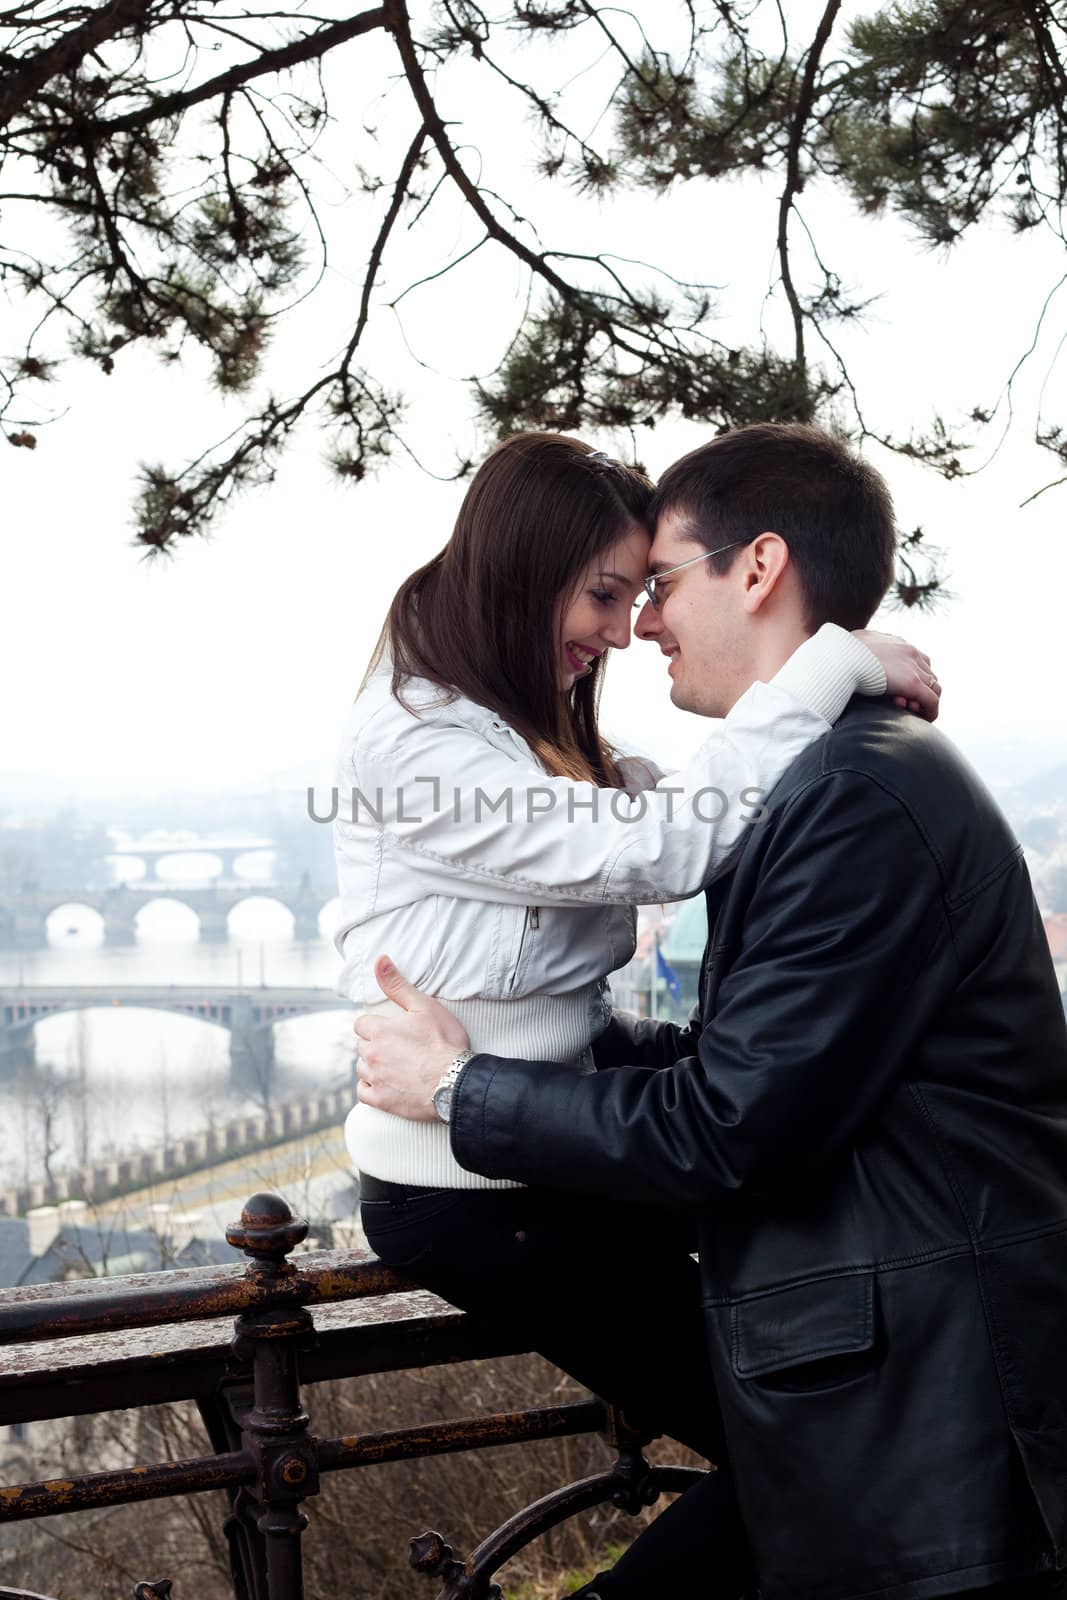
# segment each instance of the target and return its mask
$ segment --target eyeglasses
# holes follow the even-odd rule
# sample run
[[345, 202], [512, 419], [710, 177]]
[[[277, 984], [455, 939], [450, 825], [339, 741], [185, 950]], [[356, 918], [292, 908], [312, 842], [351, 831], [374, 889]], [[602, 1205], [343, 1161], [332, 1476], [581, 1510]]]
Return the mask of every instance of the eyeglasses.
[[[699, 555], [648, 577], [643, 580], [643, 585], [648, 602], [658, 611], [662, 607], [663, 599], [657, 596], [657, 585], [664, 578], [692, 565], [728, 550], [752, 542], [749, 540], [734, 542], [710, 551], [706, 551]], [[641, 599], [635, 602], [635, 608], [645, 604]]]

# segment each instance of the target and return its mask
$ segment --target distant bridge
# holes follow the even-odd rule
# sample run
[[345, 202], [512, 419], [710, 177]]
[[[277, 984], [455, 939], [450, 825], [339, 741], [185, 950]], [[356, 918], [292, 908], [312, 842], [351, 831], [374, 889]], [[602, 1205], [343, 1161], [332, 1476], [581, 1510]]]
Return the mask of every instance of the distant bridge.
[[13, 895], [0, 895], [0, 948], [40, 949], [47, 945], [47, 918], [60, 907], [83, 906], [98, 912], [104, 921], [106, 943], [122, 945], [135, 943], [137, 914], [149, 903], [159, 899], [174, 900], [193, 909], [199, 920], [201, 941], [224, 941], [229, 938], [228, 915], [236, 905], [248, 899], [265, 898], [280, 903], [293, 914], [295, 938], [309, 941], [319, 938], [319, 913], [337, 891], [333, 885], [313, 885], [305, 875], [299, 884], [280, 885], [216, 881], [205, 886], [190, 887], [154, 880], [115, 885], [105, 889], [32, 889]]
[[158, 862], [164, 857], [194, 854], [209, 854], [218, 858], [222, 865], [221, 877], [226, 878], [232, 877], [237, 859], [247, 853], [276, 850], [275, 842], [269, 838], [214, 840], [209, 838], [162, 843], [157, 840], [134, 841], [107, 849], [104, 855], [108, 858], [141, 859], [145, 868], [144, 876], [136, 882], [141, 883], [157, 881]]
[[37, 1022], [49, 1016], [92, 1008], [152, 1009], [191, 1017], [226, 1028], [231, 1034], [231, 1061], [238, 1066], [249, 1057], [252, 1030], [274, 1026], [275, 1022], [331, 1010], [344, 1010], [350, 1004], [330, 990], [321, 988], [273, 986], [249, 989], [234, 986], [180, 985], [34, 985], [0, 988], [0, 1070], [34, 1056], [30, 1033]]

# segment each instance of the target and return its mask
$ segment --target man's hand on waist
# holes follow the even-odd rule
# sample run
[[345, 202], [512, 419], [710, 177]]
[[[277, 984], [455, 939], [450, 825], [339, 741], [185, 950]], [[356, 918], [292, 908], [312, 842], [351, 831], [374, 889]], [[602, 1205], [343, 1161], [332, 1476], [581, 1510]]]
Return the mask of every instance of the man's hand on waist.
[[375, 962], [375, 978], [386, 997], [402, 1009], [398, 1015], [361, 1015], [353, 1025], [358, 1043], [359, 1102], [412, 1121], [436, 1121], [432, 1096], [443, 1075], [459, 1053], [470, 1048], [469, 1035], [443, 1004], [425, 995], [401, 975], [388, 958], [383, 956]]

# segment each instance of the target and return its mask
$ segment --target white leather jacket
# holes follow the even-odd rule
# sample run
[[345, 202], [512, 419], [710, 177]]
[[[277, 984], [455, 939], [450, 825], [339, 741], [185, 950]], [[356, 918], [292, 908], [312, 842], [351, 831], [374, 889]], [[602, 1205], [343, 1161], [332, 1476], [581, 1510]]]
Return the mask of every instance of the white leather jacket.
[[708, 737], [685, 768], [650, 787], [656, 773], [637, 762], [626, 770], [633, 791], [607, 790], [546, 774], [524, 740], [486, 708], [418, 679], [405, 686], [408, 710], [391, 694], [388, 664], [373, 675], [347, 715], [337, 757], [335, 841], [341, 912], [334, 942], [345, 961], [335, 991], [362, 1007], [382, 1000], [371, 970], [376, 956], [386, 952], [417, 986], [442, 999], [512, 1000], [526, 996], [567, 996], [601, 981], [634, 954], [634, 905], [689, 897], [707, 884], [760, 813], [760, 800], [807, 745], [825, 733], [854, 692], [885, 693], [885, 672], [871, 652], [848, 632], [828, 624], [798, 649], [770, 684], [754, 684], [724, 719], [710, 719]]

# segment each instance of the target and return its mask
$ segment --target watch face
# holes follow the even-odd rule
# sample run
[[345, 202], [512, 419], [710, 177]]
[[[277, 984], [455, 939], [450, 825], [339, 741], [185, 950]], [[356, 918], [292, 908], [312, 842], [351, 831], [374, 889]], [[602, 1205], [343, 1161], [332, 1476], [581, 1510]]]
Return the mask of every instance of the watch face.
[[433, 1103], [438, 1116], [443, 1122], [449, 1122], [450, 1110], [453, 1091], [453, 1086], [449, 1085], [436, 1090], [433, 1096]]

